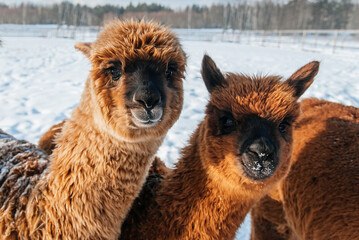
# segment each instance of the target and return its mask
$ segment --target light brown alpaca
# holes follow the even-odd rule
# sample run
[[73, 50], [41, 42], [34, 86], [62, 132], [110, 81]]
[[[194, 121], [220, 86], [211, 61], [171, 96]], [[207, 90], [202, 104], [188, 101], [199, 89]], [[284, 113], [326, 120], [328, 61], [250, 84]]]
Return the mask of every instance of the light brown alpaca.
[[[288, 176], [280, 185], [277, 192], [280, 202], [269, 198], [255, 207], [252, 213], [253, 223], [251, 240], [257, 240], [271, 239], [270, 235], [279, 234], [280, 239], [313, 239], [317, 240], [346, 239], [359, 239], [359, 108], [345, 106], [341, 104], [315, 99], [306, 99], [301, 102], [303, 113], [294, 132], [293, 165]], [[273, 206], [277, 206], [278, 211], [273, 215]]]
[[1, 148], [1, 166], [12, 167], [5, 175], [1, 172], [0, 191], [0, 239], [116, 239], [120, 232], [122, 223], [134, 199], [140, 190], [155, 154], [168, 130], [178, 118], [182, 107], [183, 93], [182, 80], [185, 67], [185, 55], [176, 37], [166, 28], [153, 22], [115, 21], [108, 24], [95, 43], [82, 45], [87, 50], [92, 66], [80, 103], [74, 110], [71, 117], [67, 120], [56, 140], [56, 147], [47, 166], [39, 171], [35, 166], [37, 162], [36, 158], [23, 159], [26, 155], [17, 155], [16, 160], [6, 154], [7, 148]]
[[318, 70], [319, 63], [315, 62], [309, 63], [291, 76], [288, 80], [281, 82], [281, 78], [276, 76], [260, 77], [251, 77], [229, 73], [223, 76], [210, 57], [205, 56], [202, 63], [202, 73], [203, 79], [210, 93], [210, 100], [206, 109], [206, 115], [189, 141], [189, 145], [182, 150], [182, 157], [177, 164], [175, 169], [169, 172], [157, 187], [151, 187], [155, 190], [149, 194], [141, 194], [142, 199], [137, 199], [128, 217], [122, 227], [122, 233], [120, 239], [231, 239], [252, 206], [262, 197], [275, 188], [280, 180], [285, 177], [291, 164], [292, 142], [292, 126], [296, 121], [299, 114], [299, 106], [297, 100], [310, 85]]

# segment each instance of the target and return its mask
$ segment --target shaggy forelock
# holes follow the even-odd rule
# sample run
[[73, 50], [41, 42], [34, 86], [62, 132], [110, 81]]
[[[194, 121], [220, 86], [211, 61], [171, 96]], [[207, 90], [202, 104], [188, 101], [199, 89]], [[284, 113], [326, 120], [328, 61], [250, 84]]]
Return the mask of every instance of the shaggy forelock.
[[297, 99], [293, 97], [294, 91], [289, 85], [281, 81], [283, 79], [279, 76], [272, 76], [264, 77], [258, 76], [250, 77], [245, 75], [227, 74], [225, 77], [229, 86], [224, 88], [219, 87], [215, 89], [211, 95], [211, 103], [220, 109], [231, 111], [234, 116], [238, 115], [255, 115], [275, 121], [281, 121], [289, 115], [292, 117], [297, 117], [299, 106], [296, 101]]
[[148, 22], [131, 20], [123, 21], [119, 20], [115, 20], [106, 25], [103, 31], [100, 35], [98, 39], [94, 44], [94, 51], [92, 54], [92, 62], [100, 62], [107, 59], [113, 60], [115, 57], [123, 63], [121, 64], [141, 60], [145, 61], [150, 60], [160, 63], [167, 64], [170, 59], [177, 62], [179, 71], [184, 71], [186, 58], [177, 38], [168, 28], [153, 21]]

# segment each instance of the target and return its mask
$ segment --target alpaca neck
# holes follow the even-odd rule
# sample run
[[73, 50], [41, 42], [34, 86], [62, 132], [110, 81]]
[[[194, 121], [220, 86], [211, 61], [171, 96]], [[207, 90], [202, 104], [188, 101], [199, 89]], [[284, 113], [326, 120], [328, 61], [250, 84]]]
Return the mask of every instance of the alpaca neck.
[[[53, 153], [49, 169], [42, 192], [49, 206], [53, 208], [50, 212], [56, 214], [54, 221], [59, 221], [60, 226], [73, 226], [74, 238], [91, 236], [91, 239], [113, 239], [117, 237], [120, 231], [120, 227], [133, 200], [138, 194], [143, 183], [155, 153], [160, 145], [163, 138], [159, 138], [151, 141], [134, 143], [122, 142], [105, 132], [99, 131], [91, 116], [77, 108], [70, 119], [65, 124], [62, 133], [57, 141], [57, 147]], [[59, 232], [68, 230], [58, 228]]]
[[102, 172], [111, 169], [117, 169], [127, 163], [130, 165], [131, 161], [135, 161], [137, 165], [150, 164], [148, 158], [153, 157], [163, 140], [164, 136], [148, 140], [130, 141], [117, 135], [108, 129], [103, 130], [103, 123], [99, 124], [95, 116], [100, 114], [96, 111], [92, 112], [82, 108], [78, 107], [74, 111], [72, 116], [63, 127], [62, 133], [57, 142], [57, 147], [52, 155], [51, 166], [51, 173], [59, 169], [87, 165], [92, 165], [95, 167], [90, 169], [91, 172], [98, 172], [102, 178]]
[[155, 200], [156, 207], [153, 211], [149, 211], [149, 218], [156, 214], [158, 219], [148, 221], [146, 225], [150, 225], [150, 222], [155, 222], [160, 221], [159, 226], [165, 226], [162, 231], [155, 228], [152, 236], [142, 236], [146, 239], [157, 236], [163, 236], [163, 239], [229, 239], [234, 237], [236, 231], [248, 212], [253, 202], [245, 197], [233, 192], [225, 183], [217, 181], [212, 177], [212, 173], [206, 168], [202, 164], [205, 159], [201, 159], [200, 148], [201, 136], [198, 134], [202, 131], [197, 131], [191, 138], [190, 145], [183, 150], [183, 156], [179, 161], [176, 169], [169, 173], [159, 186], [160, 188]]

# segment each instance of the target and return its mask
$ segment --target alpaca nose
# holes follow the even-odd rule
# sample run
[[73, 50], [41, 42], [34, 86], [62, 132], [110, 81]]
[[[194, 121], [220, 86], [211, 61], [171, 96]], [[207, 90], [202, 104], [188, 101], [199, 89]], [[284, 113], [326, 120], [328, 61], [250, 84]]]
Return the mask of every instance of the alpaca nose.
[[134, 97], [134, 101], [138, 103], [144, 107], [146, 109], [150, 109], [154, 107], [161, 102], [161, 96], [157, 90], [153, 89], [143, 89], [145, 90], [140, 90], [135, 93]]
[[260, 159], [264, 159], [268, 157], [270, 155], [274, 153], [275, 149], [274, 145], [268, 138], [264, 137], [263, 137], [253, 141], [251, 145], [248, 148], [249, 151], [256, 154]]

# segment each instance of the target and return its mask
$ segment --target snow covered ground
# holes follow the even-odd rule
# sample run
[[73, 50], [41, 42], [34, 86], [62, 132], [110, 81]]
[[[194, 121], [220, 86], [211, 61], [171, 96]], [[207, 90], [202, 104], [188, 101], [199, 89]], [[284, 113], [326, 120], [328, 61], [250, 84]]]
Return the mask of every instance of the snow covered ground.
[[[3, 45], [0, 49], [0, 128], [20, 139], [25, 139], [36, 143], [41, 135], [51, 126], [70, 116], [72, 110], [79, 101], [90, 66], [88, 60], [79, 52], [74, 49], [75, 40], [70, 39], [23, 37], [2, 37]], [[319, 60], [321, 64], [320, 71], [313, 84], [303, 97], [308, 97], [312, 96], [359, 107], [359, 60], [356, 54], [352, 56], [348, 55], [303, 52], [298, 50], [242, 45], [234, 43], [190, 41], [183, 41], [183, 46], [189, 57], [185, 84], [185, 100], [183, 112], [179, 120], [169, 132], [158, 154], [169, 166], [173, 166], [179, 156], [179, 149], [185, 145], [190, 135], [204, 116], [203, 111], [208, 99], [208, 95], [200, 76], [200, 64], [204, 53], [208, 53], [215, 61], [222, 71], [240, 72], [250, 74], [256, 73], [281, 75], [288, 77], [297, 69], [312, 60]], [[247, 218], [237, 235], [237, 239], [249, 239], [250, 223]]]

